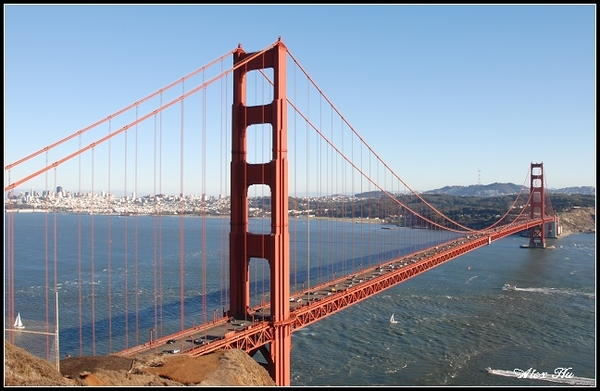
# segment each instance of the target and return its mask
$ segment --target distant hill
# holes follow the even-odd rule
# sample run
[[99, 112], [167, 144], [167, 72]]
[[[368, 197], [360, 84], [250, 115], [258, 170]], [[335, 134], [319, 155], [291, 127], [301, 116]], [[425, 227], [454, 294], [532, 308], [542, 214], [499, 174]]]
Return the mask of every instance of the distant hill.
[[596, 195], [595, 194], [595, 187], [593, 186], [582, 186], [578, 187], [571, 187], [559, 189], [549, 189], [548, 191], [553, 193], [570, 194]]
[[[511, 183], [495, 183], [487, 185], [453, 186], [447, 186], [439, 189], [422, 192], [422, 194], [442, 194], [458, 196], [474, 196], [487, 197], [517, 194], [522, 190], [521, 186]], [[572, 194], [595, 195], [595, 186], [582, 186], [580, 187], [571, 187], [559, 189], [547, 189], [548, 192], [562, 194]], [[527, 186], [524, 191], [529, 191], [529, 187]]]

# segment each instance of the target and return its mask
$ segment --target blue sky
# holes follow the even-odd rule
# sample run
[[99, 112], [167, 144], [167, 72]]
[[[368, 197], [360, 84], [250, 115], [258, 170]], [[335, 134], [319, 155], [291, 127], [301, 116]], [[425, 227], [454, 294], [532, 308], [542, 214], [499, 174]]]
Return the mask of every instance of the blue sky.
[[281, 37], [289, 50], [357, 132], [401, 179], [414, 190], [429, 190], [446, 186], [501, 182], [523, 183], [531, 163], [543, 162], [547, 187], [596, 186], [596, 139], [596, 44], [595, 5], [541, 6], [411, 6], [367, 5], [351, 6], [277, 5], [147, 6], [41, 6], [5, 5], [5, 166], [103, 118], [216, 59], [241, 44], [246, 51], [262, 50]]

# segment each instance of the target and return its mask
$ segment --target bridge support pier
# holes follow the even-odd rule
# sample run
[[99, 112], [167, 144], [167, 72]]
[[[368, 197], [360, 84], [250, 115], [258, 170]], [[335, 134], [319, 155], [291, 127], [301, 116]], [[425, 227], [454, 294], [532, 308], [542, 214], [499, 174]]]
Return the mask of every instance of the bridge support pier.
[[[263, 258], [269, 262], [270, 309], [273, 337], [267, 359], [270, 373], [277, 385], [284, 386], [290, 385], [291, 373], [290, 353], [291, 345], [291, 332], [288, 322], [290, 314], [289, 303], [290, 281], [289, 248], [287, 135], [286, 62], [287, 50], [280, 39], [272, 48], [256, 53], [245, 53], [240, 46], [234, 54], [233, 93], [232, 124], [231, 201], [230, 266], [230, 316], [245, 318], [250, 304], [250, 258]], [[255, 234], [248, 232], [248, 188], [253, 185], [268, 185], [271, 192], [271, 228], [269, 234]], [[272, 127], [272, 160], [263, 164], [248, 163], [246, 134], [248, 126], [269, 123]], [[246, 106], [246, 75], [249, 71], [273, 68], [273, 102], [264, 105]]]

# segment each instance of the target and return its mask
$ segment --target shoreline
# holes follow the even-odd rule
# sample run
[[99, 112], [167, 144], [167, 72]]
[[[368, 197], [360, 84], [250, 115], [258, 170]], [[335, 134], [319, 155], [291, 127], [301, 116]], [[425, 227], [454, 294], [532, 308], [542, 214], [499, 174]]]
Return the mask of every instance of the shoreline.
[[[103, 213], [69, 211], [55, 211], [48, 209], [28, 209], [24, 208], [12, 209], [4, 209], [5, 214], [12, 213], [23, 213], [27, 214], [36, 213], [79, 215], [102, 216], [125, 217], [140, 217], [144, 216], [153, 217], [167, 217], [202, 218], [217, 219], [230, 218], [230, 214], [204, 214], [187, 213], [181, 214], [173, 213], [163, 214], [141, 213]], [[357, 224], [372, 224], [396, 226], [399, 228], [414, 228], [412, 227], [401, 227], [377, 218], [348, 218], [305, 216], [289, 216], [289, 223], [295, 220], [320, 220], [327, 221], [331, 220], [338, 221], [345, 221]], [[595, 220], [593, 229], [583, 229], [575, 230], [563, 228], [561, 233], [558, 238], [564, 237], [575, 234], [595, 234]], [[249, 216], [249, 220], [256, 219], [269, 219], [271, 216]], [[559, 214], [559, 220], [561, 215]]]

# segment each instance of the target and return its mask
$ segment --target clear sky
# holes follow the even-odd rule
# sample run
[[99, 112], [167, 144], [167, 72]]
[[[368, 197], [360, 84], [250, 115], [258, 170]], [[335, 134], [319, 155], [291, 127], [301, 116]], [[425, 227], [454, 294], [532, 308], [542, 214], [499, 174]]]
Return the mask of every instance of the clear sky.
[[596, 186], [596, 5], [512, 5], [448, 6], [360, 5], [321, 6], [309, 5], [186, 5], [76, 6], [5, 5], [5, 101], [5, 165], [77, 131], [188, 74], [242, 44], [246, 51], [262, 50], [281, 37], [289, 50], [363, 139], [412, 189], [424, 191], [449, 186], [513, 182], [521, 185], [532, 163], [543, 162], [547, 187]]

